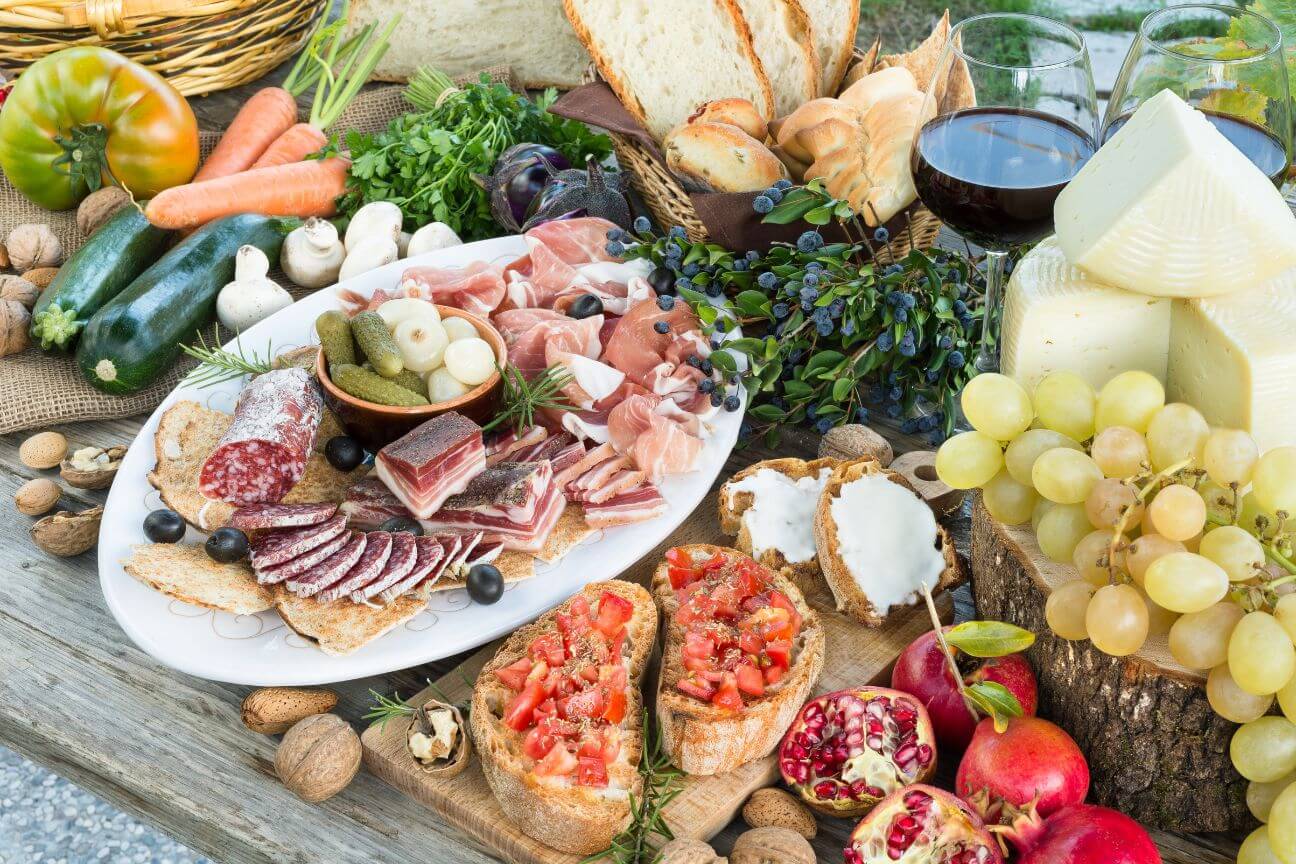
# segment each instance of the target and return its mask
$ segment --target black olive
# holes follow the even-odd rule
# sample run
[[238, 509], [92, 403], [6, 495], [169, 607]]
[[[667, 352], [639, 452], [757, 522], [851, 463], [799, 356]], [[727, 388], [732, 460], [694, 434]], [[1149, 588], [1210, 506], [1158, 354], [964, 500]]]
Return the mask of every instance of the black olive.
[[395, 516], [385, 521], [379, 526], [379, 530], [391, 533], [398, 533], [403, 532], [410, 533], [416, 536], [422, 536], [424, 532], [421, 524], [416, 520], [412, 518], [403, 516]]
[[582, 294], [568, 307], [567, 316], [574, 319], [582, 319], [604, 314], [604, 305], [598, 297], [592, 294]]
[[470, 596], [475, 602], [485, 605], [493, 604], [501, 598], [504, 588], [504, 583], [502, 575], [498, 568], [488, 563], [474, 565], [469, 571], [467, 577], [467, 590]]
[[214, 560], [221, 563], [232, 563], [247, 557], [249, 553], [249, 542], [247, 536], [240, 530], [228, 527], [215, 530], [208, 538], [205, 544], [205, 552]]
[[184, 537], [187, 527], [182, 517], [175, 511], [163, 508], [150, 512], [146, 517], [143, 523], [143, 529], [146, 536], [150, 541], [157, 543], [176, 543]]
[[355, 439], [345, 435], [341, 435], [329, 439], [325, 446], [325, 455], [328, 462], [335, 468], [341, 471], [352, 471], [364, 461], [365, 455], [362, 445]]
[[675, 283], [677, 278], [674, 272], [666, 267], [659, 266], [651, 271], [648, 278], [649, 284], [657, 296], [672, 295], [677, 294]]

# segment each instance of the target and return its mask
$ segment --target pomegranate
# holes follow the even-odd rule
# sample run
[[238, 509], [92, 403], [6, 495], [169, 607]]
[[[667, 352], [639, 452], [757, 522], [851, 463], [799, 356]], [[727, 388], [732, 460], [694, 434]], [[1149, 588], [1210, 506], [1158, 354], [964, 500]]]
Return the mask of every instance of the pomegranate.
[[1017, 813], [1011, 828], [995, 830], [1008, 838], [1018, 850], [1017, 864], [1161, 864], [1161, 856], [1150, 836], [1136, 821], [1118, 811], [1095, 805], [1073, 804], [1061, 808], [1045, 819], [1040, 819], [1037, 814]]
[[1021, 717], [1010, 720], [1004, 733], [997, 732], [990, 718], [981, 721], [958, 767], [955, 789], [988, 822], [1001, 821], [1005, 804], [1032, 812], [1046, 818], [1064, 806], [1082, 803], [1087, 795], [1090, 778], [1087, 762], [1073, 739], [1063, 729], [1048, 721], [1033, 717]]
[[[939, 745], [946, 750], [964, 750], [971, 740], [977, 723], [964, 701], [934, 632], [929, 631], [912, 642], [900, 655], [893, 670], [891, 683], [893, 688], [916, 696], [928, 710]], [[1037, 706], [1037, 685], [1033, 671], [1022, 654], [1011, 654], [1003, 657], [983, 659], [971, 657], [950, 645], [966, 686], [983, 681], [998, 682], [1017, 698], [1025, 715], [1034, 716]]]
[[806, 703], [788, 730], [779, 748], [779, 766], [783, 779], [811, 807], [825, 814], [845, 817], [862, 814], [898, 788], [927, 779], [936, 769], [936, 752], [929, 718], [921, 704], [912, 696], [882, 687], [864, 687], [822, 695]]
[[894, 792], [875, 807], [856, 827], [844, 852], [844, 864], [868, 864], [903, 860], [905, 864], [1004, 864], [998, 844], [976, 814], [950, 793], [927, 785], [917, 784]]

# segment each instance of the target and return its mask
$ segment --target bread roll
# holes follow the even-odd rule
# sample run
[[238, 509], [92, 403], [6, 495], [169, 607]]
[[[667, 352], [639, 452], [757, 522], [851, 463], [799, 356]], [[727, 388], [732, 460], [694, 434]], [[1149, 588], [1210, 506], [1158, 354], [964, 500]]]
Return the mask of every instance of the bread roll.
[[800, 162], [809, 163], [813, 161], [813, 155], [803, 149], [796, 139], [801, 131], [831, 119], [837, 119], [852, 123], [858, 122], [858, 112], [847, 104], [836, 99], [820, 98], [806, 103], [780, 122], [776, 143], [792, 158]]
[[787, 177], [787, 172], [782, 162], [763, 144], [736, 126], [720, 123], [699, 122], [684, 124], [671, 131], [663, 142], [668, 167], [686, 181], [685, 185], [695, 191], [736, 192], [751, 192], [766, 189], [778, 180]]
[[712, 122], [736, 126], [755, 139], [763, 142], [768, 134], [766, 119], [761, 114], [754, 104], [747, 100], [738, 98], [726, 98], [703, 103], [688, 119], [687, 123]]
[[874, 104], [892, 97], [920, 90], [911, 72], [903, 67], [891, 67], [863, 77], [840, 94], [839, 99], [854, 108], [862, 114]]

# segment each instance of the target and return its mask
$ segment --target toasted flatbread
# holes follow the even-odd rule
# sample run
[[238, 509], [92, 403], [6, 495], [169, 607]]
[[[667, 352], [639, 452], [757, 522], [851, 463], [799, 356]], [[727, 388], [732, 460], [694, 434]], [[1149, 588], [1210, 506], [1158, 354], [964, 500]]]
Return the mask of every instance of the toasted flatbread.
[[935, 80], [946, 48], [950, 40], [951, 30], [949, 11], [947, 10], [928, 37], [912, 51], [901, 54], [886, 55], [879, 57], [872, 71], [901, 65], [912, 73], [919, 88], [926, 92], [935, 85], [936, 104], [941, 112], [975, 106], [976, 101], [972, 80], [966, 64], [961, 57], [956, 57], [946, 70], [939, 81]]
[[246, 561], [224, 564], [214, 561], [200, 546], [191, 544], [146, 544], [132, 547], [132, 556], [121, 564], [126, 572], [144, 584], [170, 597], [192, 605], [237, 614], [253, 614], [272, 608], [275, 596], [267, 586], [260, 585]]
[[541, 550], [534, 555], [536, 559], [549, 564], [555, 563], [590, 537], [598, 533], [597, 529], [592, 528], [586, 523], [583, 508], [576, 504], [568, 504], [556, 524]]
[[276, 591], [274, 605], [288, 627], [317, 646], [324, 653], [337, 656], [346, 655], [379, 638], [410, 619], [426, 608], [427, 599], [406, 595], [382, 607], [354, 603], [346, 599], [324, 604], [313, 598], [300, 598], [282, 588]]

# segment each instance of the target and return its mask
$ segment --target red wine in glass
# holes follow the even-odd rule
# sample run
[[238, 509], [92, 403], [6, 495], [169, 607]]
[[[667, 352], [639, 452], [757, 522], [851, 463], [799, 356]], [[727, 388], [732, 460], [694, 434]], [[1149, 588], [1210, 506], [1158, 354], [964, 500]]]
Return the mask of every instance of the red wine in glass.
[[911, 157], [915, 186], [923, 203], [939, 218], [970, 241], [989, 249], [1004, 249], [1014, 245], [1037, 241], [1053, 231], [1053, 205], [1059, 193], [1097, 149], [1092, 137], [1070, 122], [1048, 113], [1025, 108], [979, 107], [948, 113], [926, 123], [920, 131]]
[[[1283, 143], [1276, 135], [1260, 125], [1238, 117], [1207, 110], [1201, 110], [1207, 120], [1270, 179], [1276, 186], [1280, 186], [1287, 173], [1287, 154]], [[1104, 135], [1104, 142], [1112, 137], [1128, 120], [1131, 115], [1126, 114], [1113, 121], [1107, 128]]]

